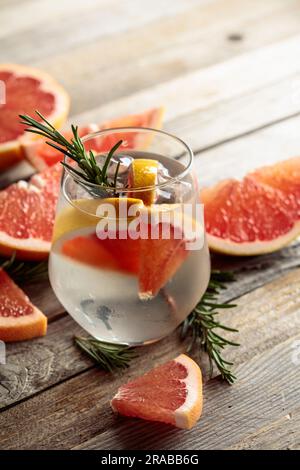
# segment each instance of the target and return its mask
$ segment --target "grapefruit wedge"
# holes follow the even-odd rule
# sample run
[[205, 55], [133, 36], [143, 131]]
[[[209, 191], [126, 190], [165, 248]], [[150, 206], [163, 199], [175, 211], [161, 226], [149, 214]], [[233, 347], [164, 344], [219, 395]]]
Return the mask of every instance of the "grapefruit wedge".
[[200, 195], [205, 209], [205, 222], [209, 245], [212, 250], [229, 255], [257, 255], [275, 251], [286, 245], [300, 234], [300, 158], [281, 162], [269, 167], [265, 167], [249, 174], [242, 180], [225, 180], [213, 187], [204, 189]]
[[[105, 122], [101, 124], [89, 124], [79, 128], [79, 135], [82, 137], [93, 132], [106, 129], [120, 127], [146, 127], [161, 128], [163, 115], [163, 108], [154, 108], [138, 114], [130, 115]], [[40, 171], [62, 160], [62, 153], [49, 146], [43, 141], [40, 142], [26, 143], [23, 147], [25, 157], [36, 169]], [[92, 149], [96, 152], [109, 151], [121, 137], [126, 145], [119, 148], [134, 148], [137, 143], [141, 143], [141, 138], [145, 139], [143, 143], [146, 148], [147, 141], [144, 135], [132, 132], [127, 134], [122, 131], [122, 135], [112, 135], [90, 140], [85, 143], [86, 150]], [[71, 138], [72, 134], [68, 131], [63, 133], [66, 138]]]
[[201, 416], [203, 403], [202, 390], [202, 377], [200, 368], [192, 359], [182, 354], [175, 359], [153, 369], [144, 375], [120, 387], [117, 393], [111, 401], [111, 406], [114, 411], [125, 416], [139, 418], [152, 421], [158, 421], [173, 425], [180, 428], [187, 429], [192, 428]]
[[14, 164], [24, 156], [22, 144], [26, 142], [30, 142], [36, 138], [31, 134], [25, 134], [24, 126], [20, 124], [19, 114], [27, 114], [32, 115], [37, 108], [55, 127], [59, 127], [65, 122], [69, 109], [69, 98], [65, 90], [49, 75], [39, 70], [30, 67], [13, 64], [0, 64], [0, 80], [3, 84], [4, 95], [0, 103], [0, 171]]
[[25, 294], [13, 281], [4, 270], [0, 268], [0, 340], [7, 342], [27, 340], [36, 337], [43, 336], [46, 334], [47, 326], [47, 317], [36, 307], [31, 303]]
[[266, 184], [283, 192], [290, 207], [295, 209], [295, 213], [294, 217], [300, 219], [300, 157], [295, 157], [277, 163], [271, 166], [265, 166], [249, 174], [249, 177], [262, 184]]
[[59, 163], [44, 172], [33, 176], [29, 182], [23, 181], [13, 184], [4, 190], [0, 191], [0, 253], [6, 255], [11, 255], [15, 250], [17, 258], [24, 259], [35, 260], [47, 258], [50, 250], [55, 214], [55, 210], [59, 192], [59, 185], [62, 168], [61, 164]]
[[[182, 235], [179, 239], [175, 237], [175, 230], [172, 224], [169, 228], [170, 232], [169, 238], [164, 239], [163, 233], [166, 228], [165, 223], [159, 223], [156, 228], [158, 233], [158, 239], [152, 238], [140, 239], [140, 258], [139, 281], [139, 297], [144, 300], [150, 299], [156, 296], [161, 288], [174, 276], [186, 258], [189, 252], [186, 248], [186, 241]], [[150, 233], [151, 228], [149, 225], [148, 229]]]

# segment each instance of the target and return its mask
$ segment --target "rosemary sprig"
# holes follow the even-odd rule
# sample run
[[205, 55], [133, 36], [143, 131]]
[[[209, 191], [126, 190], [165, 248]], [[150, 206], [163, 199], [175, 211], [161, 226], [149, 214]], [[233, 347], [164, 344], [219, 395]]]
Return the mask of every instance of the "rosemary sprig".
[[[228, 272], [212, 271], [208, 289], [193, 311], [181, 326], [181, 339], [191, 336], [191, 340], [188, 348], [188, 352], [197, 344], [206, 352], [209, 358], [212, 373], [214, 363], [221, 374], [222, 378], [231, 384], [235, 381], [235, 377], [230, 370], [231, 363], [222, 358], [221, 353], [225, 346], [238, 346], [238, 344], [228, 340], [213, 330], [218, 329], [222, 329], [228, 331], [237, 332], [237, 330], [228, 327], [215, 320], [219, 309], [226, 309], [236, 307], [232, 303], [219, 304], [217, 298], [221, 290], [226, 289], [226, 282], [230, 282], [234, 280], [232, 274]], [[120, 346], [106, 343], [92, 338], [75, 337], [76, 344], [104, 369], [111, 372], [116, 369], [122, 369], [128, 367], [131, 361], [136, 355], [135, 349], [124, 346]]]
[[48, 275], [48, 262], [44, 261], [36, 263], [32, 262], [27, 262], [21, 261], [16, 259], [16, 253], [14, 252], [10, 259], [0, 259], [0, 268], [4, 269], [15, 281], [20, 281], [29, 280], [34, 282], [40, 280], [47, 279]]
[[130, 362], [136, 355], [135, 350], [126, 346], [121, 346], [108, 343], [102, 342], [96, 339], [91, 338], [87, 338], [75, 336], [75, 343], [84, 351], [106, 371], [112, 372], [117, 369], [123, 369], [129, 367]]
[[[71, 125], [72, 134], [72, 138], [69, 142], [38, 110], [36, 112], [42, 122], [38, 121], [30, 116], [20, 114], [21, 124], [28, 126], [25, 130], [28, 132], [40, 135], [47, 139], [46, 143], [50, 146], [59, 151], [64, 155], [77, 163], [79, 170], [65, 162], [61, 162], [73, 175], [82, 178], [83, 181], [103, 186], [116, 187], [117, 181], [117, 173], [110, 181], [107, 174], [110, 161], [117, 149], [119, 148], [123, 141], [119, 140], [111, 149], [108, 153], [103, 164], [102, 168], [98, 165], [92, 150], [87, 152], [84, 147], [83, 143], [78, 133], [78, 126]], [[116, 174], [119, 169], [119, 165], [117, 165]]]
[[232, 273], [228, 272], [212, 271], [211, 278], [207, 290], [198, 304], [182, 325], [181, 336], [183, 339], [190, 334], [191, 340], [188, 348], [188, 352], [198, 345], [200, 349], [206, 352], [208, 356], [210, 365], [210, 374], [212, 375], [214, 363], [220, 373], [222, 378], [230, 384], [234, 383], [236, 379], [235, 375], [231, 372], [230, 368], [234, 363], [225, 360], [222, 356], [223, 349], [227, 346], [239, 346], [239, 344], [229, 340], [215, 331], [222, 330], [232, 332], [238, 332], [238, 330], [226, 326], [216, 319], [220, 309], [228, 309], [237, 306], [231, 303], [219, 303], [217, 299], [220, 292], [226, 288], [225, 282], [232, 282], [234, 279]]

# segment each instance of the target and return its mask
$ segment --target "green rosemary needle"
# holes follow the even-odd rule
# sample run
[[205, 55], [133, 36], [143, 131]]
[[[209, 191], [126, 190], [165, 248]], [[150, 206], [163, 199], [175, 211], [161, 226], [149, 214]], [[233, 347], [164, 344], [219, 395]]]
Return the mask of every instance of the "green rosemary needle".
[[226, 282], [230, 282], [234, 280], [233, 274], [229, 272], [212, 271], [210, 281], [207, 290], [195, 308], [186, 320], [182, 323], [181, 337], [184, 338], [190, 336], [190, 343], [188, 349], [189, 353], [196, 345], [202, 350], [207, 353], [210, 365], [210, 374], [212, 375], [214, 364], [220, 372], [222, 378], [230, 384], [234, 383], [236, 379], [235, 375], [231, 372], [230, 368], [234, 363], [227, 361], [223, 358], [221, 353], [226, 346], [239, 346], [238, 343], [230, 341], [220, 334], [219, 330], [234, 332], [238, 332], [238, 330], [229, 327], [219, 322], [217, 318], [220, 309], [226, 309], [233, 308], [237, 305], [230, 303], [218, 303], [218, 296], [223, 289], [226, 289]]
[[[48, 145], [59, 151], [65, 156], [77, 163], [78, 169], [77, 169], [65, 162], [61, 162], [73, 175], [82, 178], [83, 181], [101, 186], [105, 186], [116, 187], [117, 183], [117, 174], [109, 181], [107, 173], [110, 161], [116, 151], [124, 141], [120, 140], [111, 148], [106, 157], [102, 168], [98, 165], [92, 150], [86, 151], [82, 141], [78, 133], [78, 126], [71, 125], [72, 137], [70, 141], [65, 138], [38, 110], [36, 112], [42, 122], [38, 121], [30, 116], [20, 114], [21, 124], [28, 126], [25, 131], [36, 134], [44, 137]], [[119, 169], [119, 165], [117, 165], [116, 174]]]
[[92, 338], [87, 338], [83, 337], [75, 336], [75, 343], [106, 371], [113, 372], [114, 370], [128, 368], [130, 362], [136, 355], [135, 350], [126, 346], [118, 345], [102, 342], [96, 339]]

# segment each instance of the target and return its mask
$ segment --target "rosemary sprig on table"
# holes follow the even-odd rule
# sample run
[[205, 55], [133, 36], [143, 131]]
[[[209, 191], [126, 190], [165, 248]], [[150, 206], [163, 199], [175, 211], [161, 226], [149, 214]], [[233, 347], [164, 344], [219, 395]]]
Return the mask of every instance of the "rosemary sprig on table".
[[78, 126], [71, 125], [72, 137], [70, 141], [65, 138], [38, 110], [36, 113], [42, 122], [38, 121], [30, 116], [26, 115], [18, 115], [21, 119], [21, 124], [28, 126], [25, 130], [28, 132], [40, 135], [47, 139], [46, 143], [50, 146], [59, 151], [64, 155], [77, 163], [79, 170], [65, 162], [61, 162], [75, 177], [79, 177], [85, 182], [103, 186], [116, 187], [119, 168], [120, 165], [117, 165], [114, 177], [110, 180], [107, 173], [110, 161], [117, 149], [119, 148], [123, 141], [119, 140], [110, 150], [105, 158], [102, 169], [98, 164], [95, 158], [95, 154], [92, 150], [86, 151], [82, 141], [78, 133]]
[[31, 282], [47, 279], [48, 275], [48, 265], [47, 261], [35, 262], [27, 262], [16, 259], [16, 253], [14, 252], [10, 259], [4, 259], [0, 258], [0, 268], [4, 269], [15, 281], [23, 281], [28, 279]]
[[[210, 363], [212, 373], [214, 363], [221, 374], [222, 378], [231, 384], [235, 381], [235, 377], [230, 370], [231, 363], [222, 358], [221, 351], [227, 346], [238, 346], [238, 344], [228, 340], [213, 330], [220, 329], [233, 332], [238, 331], [228, 327], [217, 321], [218, 310], [232, 308], [236, 305], [229, 303], [222, 304], [217, 302], [217, 298], [221, 290], [226, 289], [226, 282], [233, 282], [233, 274], [226, 272], [212, 271], [211, 277], [208, 288], [196, 307], [182, 325], [181, 338], [190, 337], [190, 343], [188, 348], [188, 352], [197, 345], [207, 353]], [[104, 369], [110, 372], [117, 369], [122, 369], [128, 367], [132, 358], [136, 356], [136, 352], [134, 348], [130, 348], [126, 346], [111, 345], [92, 338], [75, 337], [76, 344], [83, 350]]]
[[97, 340], [92, 338], [87, 338], [75, 336], [75, 343], [84, 351], [94, 360], [105, 370], [112, 372], [117, 369], [123, 369], [128, 367], [130, 362], [136, 355], [135, 350], [126, 346], [121, 346], [103, 342]]
[[238, 332], [238, 330], [229, 327], [216, 320], [220, 309], [226, 309], [235, 307], [237, 305], [230, 303], [218, 303], [218, 296], [223, 289], [226, 289], [225, 282], [230, 282], [234, 281], [232, 273], [216, 271], [212, 271], [211, 278], [207, 290], [196, 307], [182, 325], [181, 337], [184, 338], [190, 335], [191, 340], [188, 348], [188, 352], [197, 346], [208, 354], [210, 366], [210, 374], [212, 375], [214, 364], [220, 372], [222, 378], [231, 384], [237, 379], [229, 368], [234, 364], [226, 360], [222, 356], [222, 352], [226, 346], [239, 346], [237, 342], [232, 342], [215, 330], [222, 330], [232, 332]]

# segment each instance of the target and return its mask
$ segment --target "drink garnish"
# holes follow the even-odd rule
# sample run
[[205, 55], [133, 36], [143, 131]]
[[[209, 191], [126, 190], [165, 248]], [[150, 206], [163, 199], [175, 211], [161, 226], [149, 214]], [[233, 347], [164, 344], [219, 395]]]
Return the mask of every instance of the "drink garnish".
[[84, 182], [96, 185], [115, 188], [117, 184], [117, 180], [120, 164], [118, 163], [114, 174], [112, 178], [108, 178], [107, 170], [111, 159], [118, 148], [122, 145], [123, 141], [119, 140], [109, 151], [106, 156], [102, 167], [98, 166], [93, 150], [86, 150], [78, 132], [78, 126], [71, 125], [72, 137], [69, 141], [37, 110], [36, 113], [42, 121], [40, 122], [28, 115], [19, 115], [22, 125], [30, 126], [24, 130], [42, 136], [48, 139], [46, 143], [76, 163], [79, 169], [77, 169], [71, 165], [62, 161], [62, 165], [68, 169], [72, 173], [75, 178], [78, 177]]

